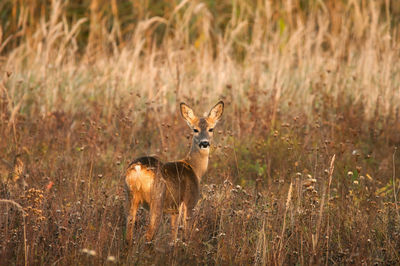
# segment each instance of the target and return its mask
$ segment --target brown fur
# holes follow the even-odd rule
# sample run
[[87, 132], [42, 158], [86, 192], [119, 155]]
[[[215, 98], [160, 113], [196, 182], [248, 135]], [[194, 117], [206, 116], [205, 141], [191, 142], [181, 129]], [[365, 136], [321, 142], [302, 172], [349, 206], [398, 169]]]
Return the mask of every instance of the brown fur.
[[129, 207], [127, 221], [127, 233], [126, 237], [129, 242], [133, 239], [133, 231], [137, 210], [140, 204], [145, 204], [149, 205], [150, 213], [150, 223], [146, 235], [147, 240], [151, 241], [159, 226], [163, 213], [171, 214], [172, 238], [175, 240], [177, 236], [177, 230], [179, 222], [181, 216], [183, 216], [184, 227], [186, 237], [188, 234], [188, 228], [187, 221], [191, 216], [193, 208], [195, 207], [199, 198], [200, 190], [200, 181], [207, 168], [208, 162], [209, 148], [198, 145], [202, 141], [211, 141], [212, 133], [209, 129], [215, 126], [222, 114], [223, 108], [223, 103], [219, 102], [211, 111], [207, 118], [200, 118], [196, 117], [191, 109], [186, 104], [181, 104], [181, 109], [182, 115], [192, 129], [196, 129], [191, 150], [189, 154], [184, 160], [164, 163], [156, 157], [142, 157], [135, 160], [130, 164], [126, 172], [125, 181], [128, 197]]

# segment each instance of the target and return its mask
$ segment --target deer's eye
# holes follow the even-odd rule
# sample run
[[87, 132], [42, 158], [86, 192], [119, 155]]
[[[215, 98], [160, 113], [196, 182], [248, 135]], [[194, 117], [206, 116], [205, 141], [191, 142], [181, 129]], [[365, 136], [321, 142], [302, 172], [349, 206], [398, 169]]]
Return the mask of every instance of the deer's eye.
[[211, 128], [207, 131], [212, 132], [213, 132], [213, 128]]
[[193, 129], [194, 132], [197, 133], [200, 131], [197, 129]]

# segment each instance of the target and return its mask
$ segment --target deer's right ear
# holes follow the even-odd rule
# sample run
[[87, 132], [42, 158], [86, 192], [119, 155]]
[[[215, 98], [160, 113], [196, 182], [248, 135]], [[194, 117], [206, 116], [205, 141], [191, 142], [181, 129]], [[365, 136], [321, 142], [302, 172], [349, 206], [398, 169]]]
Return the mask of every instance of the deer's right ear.
[[180, 106], [181, 114], [182, 116], [186, 121], [190, 127], [193, 127], [197, 118], [193, 111], [189, 106], [184, 103], [181, 103]]

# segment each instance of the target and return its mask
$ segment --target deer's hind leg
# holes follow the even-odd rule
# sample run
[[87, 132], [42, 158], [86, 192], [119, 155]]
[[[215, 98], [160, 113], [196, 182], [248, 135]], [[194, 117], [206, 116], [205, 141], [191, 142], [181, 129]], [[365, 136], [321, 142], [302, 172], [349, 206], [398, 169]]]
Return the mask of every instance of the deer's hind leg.
[[162, 218], [166, 189], [165, 183], [161, 181], [157, 182], [154, 182], [151, 193], [150, 208], [150, 222], [149, 227], [146, 233], [146, 239], [150, 242], [153, 238], [154, 236], [157, 232]]
[[129, 211], [127, 218], [127, 227], [126, 240], [127, 240], [129, 244], [131, 244], [133, 239], [133, 233], [135, 225], [137, 211], [140, 203], [140, 200], [132, 194], [132, 196], [130, 200], [130, 204]]

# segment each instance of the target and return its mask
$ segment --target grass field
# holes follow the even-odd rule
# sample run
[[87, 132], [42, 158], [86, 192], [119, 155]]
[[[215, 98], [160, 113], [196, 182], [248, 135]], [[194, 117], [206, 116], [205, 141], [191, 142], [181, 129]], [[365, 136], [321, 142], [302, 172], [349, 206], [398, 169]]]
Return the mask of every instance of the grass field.
[[[400, 211], [398, 206], [400, 161], [400, 67], [400, 2], [393, 0], [258, 1], [254, 0], [188, 1], [127, 1], [111, 0], [52, 1], [4, 0], [0, 5], [0, 265], [145, 265], [149, 264], [288, 265], [329, 265], [333, 264], [386, 265], [400, 264]], [[200, 114], [210, 109], [219, 99], [225, 101], [225, 113], [217, 127], [208, 170], [201, 184], [201, 198], [195, 210], [194, 227], [189, 240], [169, 246], [169, 221], [166, 216], [152, 245], [146, 245], [144, 235], [148, 221], [148, 211], [140, 209], [133, 246], [125, 242], [125, 210], [124, 173], [129, 162], [137, 156], [157, 154], [165, 160], [181, 159], [189, 149], [191, 132], [179, 113], [179, 103], [184, 101]]]

